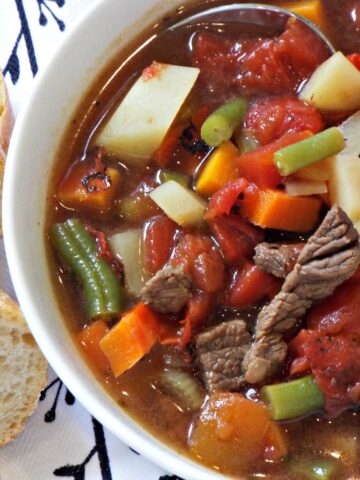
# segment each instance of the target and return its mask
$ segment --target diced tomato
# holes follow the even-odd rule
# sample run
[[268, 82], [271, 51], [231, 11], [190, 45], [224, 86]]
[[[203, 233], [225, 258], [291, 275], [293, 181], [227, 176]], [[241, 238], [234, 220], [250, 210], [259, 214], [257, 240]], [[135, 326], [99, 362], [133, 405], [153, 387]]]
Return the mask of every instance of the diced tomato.
[[235, 271], [232, 280], [230, 287], [227, 293], [227, 305], [233, 308], [242, 308], [256, 304], [259, 301], [264, 298], [271, 298], [281, 289], [281, 281], [272, 275], [265, 272], [255, 265], [251, 264], [250, 262], [246, 262], [244, 265]]
[[288, 347], [290, 353], [295, 356], [298, 357], [305, 355], [304, 346], [307, 340], [308, 336], [308, 330], [306, 329], [301, 329], [297, 336], [295, 337], [289, 342]]
[[317, 133], [325, 127], [320, 113], [313, 107], [298, 99], [297, 97], [289, 95], [290, 96], [272, 98], [258, 99], [250, 106], [245, 119], [245, 128], [251, 131], [251, 134], [263, 145], [268, 144], [278, 139], [288, 132], [297, 132], [307, 130]]
[[240, 39], [229, 40], [219, 35], [215, 35], [207, 32], [197, 35], [193, 43], [193, 64], [201, 69], [200, 81], [214, 96], [227, 92], [232, 89], [246, 96], [255, 96], [266, 92], [274, 94], [284, 92], [295, 92], [300, 83], [311, 75], [316, 68], [330, 55], [330, 51], [316, 34], [302, 23], [303, 22], [289, 22], [284, 32], [276, 38]]
[[101, 231], [96, 229], [89, 224], [87, 224], [86, 229], [90, 235], [94, 238], [96, 243], [98, 256], [104, 260], [110, 265], [114, 272], [117, 276], [122, 277], [123, 273], [123, 266], [121, 262], [114, 256], [110, 250], [108, 242], [108, 238], [105, 233]]
[[298, 142], [312, 135], [310, 131], [306, 130], [301, 132], [291, 132], [285, 133], [282, 137], [267, 145], [259, 147], [240, 156], [237, 161], [239, 175], [249, 181], [254, 183], [260, 188], [274, 188], [280, 184], [282, 180], [282, 178], [273, 161], [274, 153], [280, 149], [291, 144]]
[[235, 215], [226, 215], [228, 216], [219, 217], [209, 221], [210, 227], [221, 250], [226, 261], [230, 263], [234, 263], [252, 255], [256, 244], [262, 241], [264, 235], [262, 230], [250, 224], [250, 223]]
[[225, 269], [223, 261], [219, 251], [214, 248], [209, 252], [203, 252], [197, 257], [193, 265], [192, 273], [196, 287], [206, 293], [213, 293], [222, 289], [225, 282]]
[[244, 192], [249, 183], [244, 178], [237, 178], [239, 179], [231, 180], [228, 182], [220, 189], [211, 196], [209, 203], [208, 211], [206, 212], [205, 216], [208, 220], [224, 214], [229, 214], [232, 208], [235, 204], [240, 194]]
[[181, 239], [174, 251], [172, 262], [173, 265], [181, 265], [188, 274], [193, 278], [196, 288], [207, 293], [211, 293], [219, 290], [224, 287], [225, 279], [225, 270], [222, 258], [217, 248], [213, 243], [210, 238], [204, 235], [186, 234]]
[[213, 245], [210, 238], [204, 235], [196, 234], [184, 234], [181, 238], [174, 251], [173, 257], [171, 262], [174, 266], [181, 265], [187, 273], [190, 273], [193, 265], [197, 256], [204, 252], [209, 252]]
[[182, 333], [178, 340], [178, 344], [181, 348], [185, 348], [191, 340], [193, 334], [199, 327], [203, 325], [211, 313], [213, 305], [214, 295], [198, 291], [193, 294], [188, 303], [188, 308], [186, 316], [182, 323], [184, 324], [184, 328]]
[[208, 105], [210, 104], [205, 104], [195, 111], [191, 118], [191, 122], [192, 124], [198, 132], [200, 132], [202, 125], [211, 112], [214, 110], [214, 106]]
[[306, 356], [309, 361], [312, 372], [325, 397], [325, 405], [327, 412], [331, 415], [337, 415], [345, 408], [359, 402], [359, 397], [355, 403], [353, 398], [349, 397], [349, 390], [359, 383], [360, 375], [360, 335], [346, 332], [342, 332], [336, 335], [330, 335], [320, 336], [318, 332], [310, 331], [308, 340], [305, 347]]
[[359, 71], [360, 69], [360, 53], [355, 53], [348, 55], [347, 58]]
[[334, 294], [318, 305], [312, 308], [307, 317], [308, 330], [303, 330], [289, 343], [289, 350], [299, 357], [294, 360], [290, 369], [290, 374], [301, 373], [310, 369], [314, 376], [325, 397], [325, 407], [328, 414], [336, 415], [346, 408], [360, 402], [359, 380], [360, 376], [360, 327], [359, 323], [360, 301], [360, 284], [355, 280], [350, 279], [335, 290]]
[[335, 290], [334, 294], [327, 298], [322, 302], [311, 309], [307, 316], [307, 325], [309, 329], [316, 330], [323, 333], [333, 335], [343, 331], [360, 334], [360, 323], [359, 319], [360, 311], [360, 286], [357, 282], [349, 280], [341, 285]]
[[308, 371], [310, 370], [310, 363], [306, 356], [301, 357], [295, 358], [291, 364], [290, 369], [290, 373], [291, 375], [304, 374]]
[[153, 156], [154, 161], [161, 167], [166, 166], [170, 161], [175, 150], [179, 144], [180, 137], [188, 124], [185, 121], [170, 128], [163, 141], [159, 148], [155, 152]]
[[144, 234], [144, 257], [146, 270], [151, 274], [154, 274], [163, 267], [168, 260], [175, 244], [175, 237], [178, 230], [177, 225], [165, 215], [154, 217], [145, 227]]

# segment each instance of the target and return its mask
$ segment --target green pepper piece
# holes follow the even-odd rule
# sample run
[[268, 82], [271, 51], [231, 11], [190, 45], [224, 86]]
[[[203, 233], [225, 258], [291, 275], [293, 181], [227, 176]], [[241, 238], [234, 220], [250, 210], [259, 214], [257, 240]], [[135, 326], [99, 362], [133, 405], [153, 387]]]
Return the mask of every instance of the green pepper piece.
[[270, 406], [273, 420], [286, 420], [305, 415], [321, 408], [324, 406], [324, 397], [313, 376], [309, 375], [289, 382], [282, 383], [264, 386], [261, 390], [260, 395], [261, 399]]
[[68, 265], [74, 273], [79, 282], [83, 285], [85, 297], [86, 308], [90, 318], [113, 315], [119, 313], [121, 309], [123, 301], [121, 287], [111, 268], [105, 261], [98, 258], [96, 251], [96, 245], [79, 220], [74, 219], [70, 219], [61, 224], [57, 224], [52, 227], [50, 234], [53, 245], [59, 254]]
[[232, 136], [237, 126], [241, 123], [247, 108], [248, 104], [244, 99], [239, 98], [230, 101], [222, 105], [207, 117], [201, 128], [201, 138], [209, 145], [213, 147], [218, 146], [225, 141], [229, 140]]
[[172, 180], [176, 182], [185, 187], [189, 187], [189, 177], [176, 171], [162, 170], [161, 169], [159, 178], [161, 183], [164, 183], [170, 180]]
[[332, 127], [308, 138], [278, 150], [274, 155], [274, 163], [282, 176], [287, 176], [305, 167], [324, 159], [332, 156], [340, 152], [345, 146], [345, 141], [342, 133], [338, 127]]

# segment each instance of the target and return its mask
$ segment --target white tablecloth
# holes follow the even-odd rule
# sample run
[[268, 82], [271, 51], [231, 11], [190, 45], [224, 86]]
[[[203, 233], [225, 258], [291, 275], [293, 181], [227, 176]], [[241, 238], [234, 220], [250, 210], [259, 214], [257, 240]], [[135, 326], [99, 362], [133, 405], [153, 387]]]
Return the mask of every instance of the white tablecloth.
[[[168, 475], [159, 468], [133, 451], [107, 431], [80, 405], [57, 377], [50, 368], [49, 375], [49, 385], [43, 393], [35, 414], [29, 420], [23, 433], [13, 442], [0, 450], [0, 480], [49, 480], [59, 478], [69, 478], [75, 480], [179, 480], [178, 477]], [[64, 38], [71, 23], [84, 13], [93, 0], [0, 0], [0, 67], [4, 73], [14, 111], [17, 115], [23, 102], [30, 93], [37, 72], [45, 68], [54, 51]], [[0, 287], [10, 294], [14, 295], [6, 264], [3, 244], [0, 242]]]

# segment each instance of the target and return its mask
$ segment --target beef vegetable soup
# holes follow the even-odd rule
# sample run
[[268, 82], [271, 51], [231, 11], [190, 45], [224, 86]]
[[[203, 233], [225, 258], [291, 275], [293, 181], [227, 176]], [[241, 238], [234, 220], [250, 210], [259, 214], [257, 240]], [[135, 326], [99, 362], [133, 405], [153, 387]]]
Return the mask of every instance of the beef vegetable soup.
[[[50, 189], [46, 233], [50, 268], [59, 304], [77, 345], [97, 378], [123, 408], [157, 437], [198, 462], [234, 477], [290, 479], [359, 479], [360, 330], [358, 319], [360, 304], [359, 192], [360, 178], [360, 75], [359, 6], [357, 1], [312, 0], [274, 3], [310, 18], [333, 41], [335, 54], [310, 26], [293, 17], [285, 17], [281, 29], [252, 23], [245, 25], [204, 11], [227, 2], [203, 2], [191, 4], [166, 17], [111, 63], [85, 97], [61, 143]], [[204, 12], [197, 20], [171, 27], [195, 13]]]

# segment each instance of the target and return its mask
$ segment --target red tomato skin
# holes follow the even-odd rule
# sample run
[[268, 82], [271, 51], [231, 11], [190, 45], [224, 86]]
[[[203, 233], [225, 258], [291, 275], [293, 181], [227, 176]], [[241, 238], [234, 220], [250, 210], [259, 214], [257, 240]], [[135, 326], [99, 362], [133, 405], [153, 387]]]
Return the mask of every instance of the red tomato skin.
[[181, 265], [184, 269], [193, 279], [196, 288], [206, 293], [211, 293], [223, 289], [225, 282], [225, 267], [220, 253], [209, 237], [199, 234], [185, 234], [175, 248], [172, 260], [172, 265]]
[[238, 172], [240, 176], [245, 178], [249, 182], [256, 184], [260, 189], [271, 188], [275, 188], [282, 182], [282, 178], [273, 161], [274, 153], [280, 149], [289, 145], [305, 139], [312, 135], [311, 131], [305, 130], [306, 131], [294, 132], [288, 132], [278, 139], [267, 145], [262, 146], [243, 154], [238, 157], [237, 162]]
[[[360, 301], [360, 286], [356, 273], [353, 279], [348, 280], [335, 290], [334, 294], [318, 305], [312, 308], [307, 317], [307, 323], [306, 338], [302, 344], [301, 349], [315, 378], [325, 397], [325, 408], [328, 415], [335, 416], [345, 409], [360, 402], [360, 391], [359, 387], [360, 371], [360, 327], [359, 323]], [[293, 366], [292, 373], [296, 373], [296, 365]]]
[[214, 293], [222, 289], [225, 283], [225, 269], [221, 254], [216, 250], [214, 249], [209, 252], [203, 252], [197, 257], [193, 265], [192, 271], [195, 284], [198, 289], [206, 293]]
[[350, 279], [338, 287], [335, 291], [333, 295], [327, 298], [322, 302], [311, 309], [307, 316], [307, 325], [309, 329], [318, 331], [325, 334], [335, 335], [341, 331], [360, 334], [360, 324], [359, 320], [360, 304], [360, 284]]
[[253, 255], [256, 244], [263, 241], [264, 235], [262, 230], [252, 225], [245, 220], [235, 215], [227, 215], [209, 221], [210, 228], [223, 254], [225, 261], [231, 264], [233, 264], [245, 258]]
[[236, 270], [235, 270], [230, 287], [227, 293], [227, 305], [232, 308], [244, 308], [255, 304], [265, 297], [271, 298], [281, 289], [281, 281], [277, 278], [265, 272], [255, 265], [254, 265], [249, 262], [245, 262], [243, 266]]
[[360, 70], [360, 53], [352, 53], [354, 54], [347, 55], [347, 59], [359, 70]]
[[193, 43], [192, 63], [201, 69], [200, 81], [205, 88], [211, 91], [213, 97], [223, 95], [231, 90], [235, 93], [250, 97], [265, 93], [278, 94], [285, 92], [294, 92], [304, 79], [308, 78], [319, 65], [330, 55], [330, 51], [318, 37], [300, 22], [288, 23], [286, 30], [279, 36], [273, 39], [264, 38], [256, 39], [239, 39], [233, 40], [227, 39], [222, 36], [206, 32], [196, 36]]
[[169, 259], [172, 250], [173, 250], [175, 243], [175, 238], [178, 231], [176, 224], [165, 215], [161, 215], [153, 218], [146, 226], [144, 232], [144, 250], [145, 268], [150, 274], [154, 274], [164, 266]]
[[278, 139], [288, 132], [297, 132], [306, 130], [310, 130], [314, 134], [320, 132], [324, 127], [323, 119], [317, 109], [303, 102], [294, 96], [288, 95], [289, 96], [270, 98], [261, 98], [252, 103], [247, 113], [245, 120], [245, 129], [249, 131], [262, 145], [268, 144]]
[[205, 215], [205, 219], [210, 219], [219, 216], [230, 213], [231, 209], [235, 204], [240, 194], [243, 193], [248, 185], [248, 181], [243, 178], [237, 178], [237, 179], [228, 181], [225, 185], [211, 196], [209, 203], [208, 210]]

